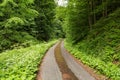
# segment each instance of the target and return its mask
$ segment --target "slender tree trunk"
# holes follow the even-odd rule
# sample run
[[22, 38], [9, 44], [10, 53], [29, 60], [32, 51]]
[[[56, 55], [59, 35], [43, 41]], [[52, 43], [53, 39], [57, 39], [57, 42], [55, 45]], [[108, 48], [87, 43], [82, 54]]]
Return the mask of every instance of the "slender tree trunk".
[[102, 12], [103, 16], [104, 18], [105, 16], [105, 10], [104, 12], [105, 9], [104, 0], [102, 0], [103, 10]]
[[107, 15], [107, 0], [102, 0], [103, 8], [103, 17], [106, 17]]
[[95, 12], [96, 2], [97, 1], [93, 0], [93, 4], [94, 14], [94, 23], [96, 23], [96, 13]]
[[105, 16], [109, 15], [107, 13], [108, 9], [107, 11], [107, 7], [108, 3], [107, 5], [107, 0], [106, 1], [105, 12]]
[[89, 13], [88, 11], [89, 16], [88, 17], [90, 30], [92, 30], [92, 26], [93, 22], [91, 11], [92, 13], [92, 1], [88, 1], [89, 7], [88, 5], [88, 9]]

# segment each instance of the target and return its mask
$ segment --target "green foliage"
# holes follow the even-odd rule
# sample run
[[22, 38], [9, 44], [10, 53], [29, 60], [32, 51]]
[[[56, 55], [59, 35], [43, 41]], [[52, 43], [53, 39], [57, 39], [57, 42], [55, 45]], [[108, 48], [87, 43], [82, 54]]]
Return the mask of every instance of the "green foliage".
[[43, 1], [45, 0], [38, 1], [40, 0], [35, 0], [35, 6], [36, 10], [41, 14], [35, 19], [36, 26], [37, 25], [36, 29], [38, 32], [37, 39], [41, 40], [45, 40], [46, 41], [50, 39], [50, 38], [54, 36], [53, 33], [55, 28], [53, 27], [55, 27], [53, 23], [54, 23], [53, 20], [54, 22], [55, 10], [54, 12], [55, 7], [55, 3], [54, 0], [49, 0]]
[[[61, 34], [60, 33], [58, 29], [61, 29], [59, 23], [59, 22], [54, 20], [55, 12], [55, 5], [56, 7], [54, 0], [45, 0], [47, 1], [41, 0], [42, 1], [36, 0], [4, 0], [0, 1], [0, 34], [1, 39], [0, 46], [0, 52], [6, 49], [11, 49], [11, 46], [18, 44], [26, 43], [28, 40], [32, 41], [31, 40], [36, 42], [36, 39], [40, 40], [44, 40], [46, 41], [52, 38], [58, 38], [58, 37], [57, 33]], [[23, 37], [23, 35], [25, 32], [25, 36], [29, 36], [29, 38], [27, 37]], [[6, 42], [3, 42], [4, 41]]]
[[[119, 46], [119, 38], [120, 40], [119, 34], [120, 36], [119, 30], [120, 32], [119, 28], [120, 30], [119, 21], [120, 20], [118, 17], [116, 22], [116, 18], [115, 16], [119, 17], [118, 11], [120, 10], [118, 8], [118, 10], [114, 12], [115, 13], [110, 14], [108, 18], [104, 18], [100, 20], [93, 26], [93, 30], [89, 33], [91, 35], [88, 35], [86, 40], [84, 40], [85, 45], [87, 45], [86, 48], [90, 50], [87, 51], [91, 52], [92, 50], [93, 54], [101, 55], [99, 56], [101, 56], [106, 53], [108, 53], [108, 51], [111, 53], [116, 54], [117, 49], [116, 51], [118, 44]], [[110, 16], [114, 14], [115, 14], [117, 15], [114, 16]]]
[[11, 47], [14, 45], [18, 44], [19, 45], [23, 43], [26, 43], [28, 41], [29, 44], [29, 41], [33, 41], [36, 42], [36, 39], [32, 36], [35, 34], [36, 34], [35, 28], [34, 30], [33, 27], [30, 26], [35, 26], [35, 21], [34, 23], [35, 16], [36, 18], [39, 14], [38, 11], [35, 10], [33, 4], [34, 4], [34, 0], [26, 0], [28, 1], [20, 0], [19, 1], [13, 0], [2, 0], [2, 2], [0, 4], [0, 52], [7, 49], [12, 49]]
[[56, 41], [56, 40], [52, 41], [51, 41], [47, 43], [46, 42], [35, 45], [30, 46], [30, 47], [18, 49], [16, 49], [9, 51], [4, 52], [1, 54], [0, 55], [0, 79], [3, 80], [14, 80], [12, 79], [21, 80], [35, 80], [36, 76], [36, 71], [38, 70], [38, 66], [41, 61], [41, 60], [43, 57], [48, 48], [52, 46]]
[[[59, 16], [63, 18], [62, 20], [64, 20], [63, 23], [64, 23], [63, 28], [63, 29], [66, 34], [67, 40], [69, 40], [73, 42], [74, 43], [78, 42], [80, 40], [84, 37], [85, 37], [87, 33], [86, 33], [88, 29], [88, 24], [87, 20], [88, 22], [87, 15], [88, 17], [87, 12], [87, 6], [86, 1], [80, 0], [82, 1], [76, 0], [77, 1], [72, 0], [70, 1], [69, 2], [67, 7], [64, 7], [67, 9], [62, 8], [64, 9], [62, 10], [67, 12], [65, 14], [64, 12], [60, 14], [61, 13], [57, 13], [61, 15]], [[62, 9], [61, 7], [60, 9]]]
[[[26, 43], [28, 43], [22, 47], [26, 47], [33, 44], [34, 41], [34, 44], [38, 43], [37, 39], [36, 39], [32, 36], [25, 32], [18, 31], [14, 31], [13, 33], [13, 30], [7, 29], [5, 30], [0, 30], [0, 35], [1, 33], [0, 38], [0, 52], [6, 50], [7, 49], [11, 49], [21, 46]], [[15, 45], [17, 46], [14, 46]]]
[[14, 27], [21, 26], [25, 24], [23, 20], [21, 18], [17, 17], [13, 17], [9, 19], [5, 22], [5, 28], [9, 28]]

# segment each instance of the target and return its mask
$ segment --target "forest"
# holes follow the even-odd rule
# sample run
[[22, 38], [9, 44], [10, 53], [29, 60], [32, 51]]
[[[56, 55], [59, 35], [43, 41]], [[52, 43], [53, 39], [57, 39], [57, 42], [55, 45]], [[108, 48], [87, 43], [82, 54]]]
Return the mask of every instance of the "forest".
[[[59, 0], [0, 0], [0, 80], [35, 80], [38, 67], [40, 60], [42, 60], [43, 56], [44, 56], [46, 51], [61, 38], [64, 39], [65, 47], [73, 55], [78, 59], [82, 61], [85, 64], [96, 70], [96, 73], [101, 74], [107, 77], [107, 79], [105, 80], [120, 80], [120, 1], [118, 0], [61, 0], [61, 5], [59, 4]], [[66, 2], [65, 4], [63, 3]]]

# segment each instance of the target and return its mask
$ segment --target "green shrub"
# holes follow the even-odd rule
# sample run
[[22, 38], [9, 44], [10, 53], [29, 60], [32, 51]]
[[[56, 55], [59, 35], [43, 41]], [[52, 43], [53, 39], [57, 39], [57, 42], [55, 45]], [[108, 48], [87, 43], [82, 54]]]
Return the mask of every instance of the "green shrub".
[[9, 29], [6, 30], [0, 30], [0, 35], [1, 33], [0, 38], [0, 52], [4, 51], [4, 50], [16, 48], [20, 46], [26, 47], [31, 45], [32, 44], [38, 43], [40, 41], [36, 41], [38, 40], [26, 32], [17, 31], [13, 30], [12, 31]]

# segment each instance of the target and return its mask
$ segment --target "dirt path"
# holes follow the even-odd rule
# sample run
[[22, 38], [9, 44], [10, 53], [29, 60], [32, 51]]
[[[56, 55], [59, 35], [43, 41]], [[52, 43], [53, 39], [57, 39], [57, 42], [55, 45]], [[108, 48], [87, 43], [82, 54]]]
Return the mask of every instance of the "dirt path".
[[39, 72], [37, 76], [37, 80], [97, 80], [89, 74], [74, 58], [64, 49], [63, 42], [60, 42], [58, 43], [51, 48], [49, 50], [46, 54], [46, 56], [44, 58], [40, 68]]

